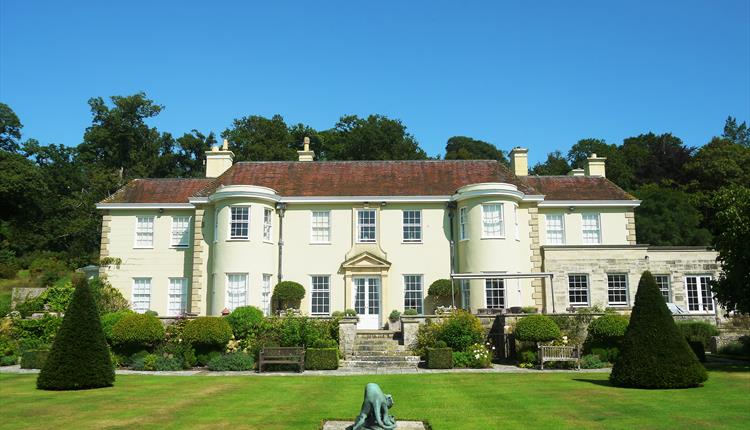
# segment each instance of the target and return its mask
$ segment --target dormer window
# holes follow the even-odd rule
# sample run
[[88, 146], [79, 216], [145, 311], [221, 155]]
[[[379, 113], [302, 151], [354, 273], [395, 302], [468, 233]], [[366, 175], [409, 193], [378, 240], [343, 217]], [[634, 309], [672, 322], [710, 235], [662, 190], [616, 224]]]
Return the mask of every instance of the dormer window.
[[363, 243], [372, 243], [376, 242], [376, 211], [373, 209], [362, 209], [357, 211], [357, 241]]

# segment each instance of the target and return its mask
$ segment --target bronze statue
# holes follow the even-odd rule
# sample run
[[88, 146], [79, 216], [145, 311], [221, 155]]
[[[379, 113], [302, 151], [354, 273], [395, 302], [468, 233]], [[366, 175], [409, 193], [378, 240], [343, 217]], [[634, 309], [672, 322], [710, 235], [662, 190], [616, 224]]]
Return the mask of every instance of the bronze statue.
[[384, 394], [378, 384], [372, 383], [368, 383], [365, 388], [364, 397], [360, 412], [353, 425], [347, 427], [347, 430], [392, 430], [396, 428], [396, 422], [394, 417], [389, 415], [388, 411], [393, 405], [392, 395]]

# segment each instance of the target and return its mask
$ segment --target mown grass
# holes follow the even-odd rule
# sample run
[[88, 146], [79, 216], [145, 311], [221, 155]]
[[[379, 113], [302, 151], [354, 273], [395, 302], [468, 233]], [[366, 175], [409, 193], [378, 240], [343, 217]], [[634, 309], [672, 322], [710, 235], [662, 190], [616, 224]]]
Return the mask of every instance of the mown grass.
[[616, 388], [609, 385], [606, 373], [492, 374], [431, 374], [421, 375], [264, 377], [248, 376], [227, 377], [119, 376], [113, 388], [74, 392], [47, 392], [34, 389], [35, 375], [0, 374], [0, 429], [36, 428], [117, 429], [123, 428], [317, 429], [324, 418], [353, 418], [358, 412], [365, 382], [378, 382], [387, 393], [392, 393], [396, 402], [391, 412], [397, 417], [430, 421], [435, 430], [453, 429], [536, 428], [678, 429], [695, 428], [744, 428], [750, 420], [750, 367], [734, 367], [725, 371], [712, 371], [705, 387], [680, 390], [641, 390]]

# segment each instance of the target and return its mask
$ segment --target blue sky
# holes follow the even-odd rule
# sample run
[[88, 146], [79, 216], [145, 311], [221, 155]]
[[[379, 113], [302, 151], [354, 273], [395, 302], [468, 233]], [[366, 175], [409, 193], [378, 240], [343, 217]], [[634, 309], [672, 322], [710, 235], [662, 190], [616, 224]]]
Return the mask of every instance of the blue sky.
[[401, 119], [430, 155], [442, 154], [448, 137], [463, 134], [492, 142], [505, 151], [517, 145], [529, 147], [532, 161], [541, 161], [549, 150], [566, 150], [580, 138], [595, 137], [619, 144], [623, 138], [646, 132], [672, 132], [694, 147], [720, 133], [727, 115], [750, 119], [750, 2], [746, 0], [614, 2], [590, 1], [509, 2], [431, 1], [230, 2], [102, 1], [55, 2], [0, 0], [0, 100], [12, 106], [24, 124], [24, 138], [34, 137], [44, 143], [78, 144], [91, 119], [86, 101], [93, 96], [127, 95], [141, 90], [167, 108], [152, 124], [177, 136], [192, 129], [221, 132], [236, 118], [252, 114], [284, 116], [288, 123], [304, 122], [318, 129], [332, 127], [341, 115], [379, 113]]

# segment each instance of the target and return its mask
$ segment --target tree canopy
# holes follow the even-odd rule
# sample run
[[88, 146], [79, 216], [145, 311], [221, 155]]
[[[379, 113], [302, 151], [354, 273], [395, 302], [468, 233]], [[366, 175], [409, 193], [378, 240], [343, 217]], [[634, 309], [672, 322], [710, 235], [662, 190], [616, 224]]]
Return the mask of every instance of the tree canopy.
[[487, 142], [463, 136], [453, 136], [447, 140], [445, 151], [445, 160], [484, 160], [482, 159], [496, 160], [507, 166], [509, 161], [505, 154], [495, 146]]

